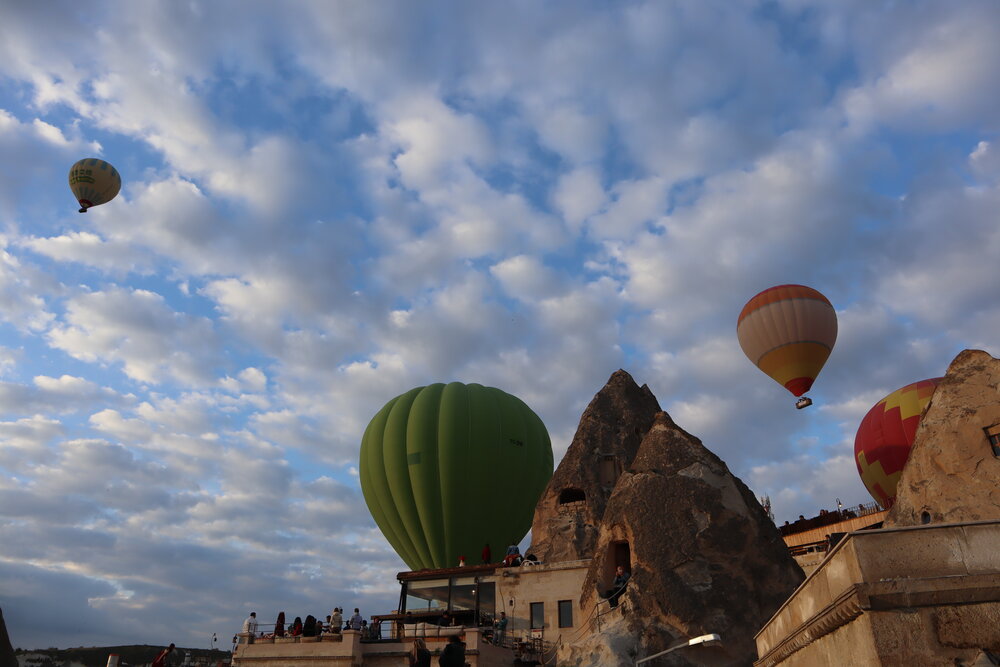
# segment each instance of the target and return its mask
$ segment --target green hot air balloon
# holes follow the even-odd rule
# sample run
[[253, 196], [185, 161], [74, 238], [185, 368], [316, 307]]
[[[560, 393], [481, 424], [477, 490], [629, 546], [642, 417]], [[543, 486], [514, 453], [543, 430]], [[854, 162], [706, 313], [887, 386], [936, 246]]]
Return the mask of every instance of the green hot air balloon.
[[538, 416], [521, 400], [496, 388], [455, 382], [415, 388], [389, 401], [372, 419], [363, 436], [360, 454], [360, 480], [365, 500], [380, 530], [411, 570], [457, 566], [462, 555], [474, 563], [487, 542], [495, 554], [507, 544], [519, 542], [530, 528], [536, 503], [553, 473], [553, 455], [547, 430]]

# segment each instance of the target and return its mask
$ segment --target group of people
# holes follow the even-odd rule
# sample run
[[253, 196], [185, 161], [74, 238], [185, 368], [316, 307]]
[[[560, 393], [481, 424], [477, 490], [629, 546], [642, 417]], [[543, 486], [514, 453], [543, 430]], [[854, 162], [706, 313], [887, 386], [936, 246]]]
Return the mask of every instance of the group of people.
[[259, 626], [256, 616], [256, 612], [251, 612], [243, 624], [242, 633], [248, 636], [265, 638], [276, 637], [317, 637], [327, 634], [338, 634], [344, 630], [354, 630], [363, 633], [366, 638], [380, 638], [380, 624], [377, 620], [371, 625], [362, 617], [358, 608], [354, 608], [354, 614], [345, 622], [342, 608], [335, 607], [332, 613], [326, 616], [325, 621], [312, 615], [307, 615], [304, 621], [299, 617], [295, 617], [294, 621], [286, 626], [286, 617], [283, 611], [278, 613], [272, 632], [258, 632]]
[[[465, 646], [459, 636], [451, 636], [442, 651], [438, 660], [439, 667], [463, 667], [465, 663]], [[423, 638], [415, 638], [408, 656], [410, 667], [431, 667], [431, 654]]]

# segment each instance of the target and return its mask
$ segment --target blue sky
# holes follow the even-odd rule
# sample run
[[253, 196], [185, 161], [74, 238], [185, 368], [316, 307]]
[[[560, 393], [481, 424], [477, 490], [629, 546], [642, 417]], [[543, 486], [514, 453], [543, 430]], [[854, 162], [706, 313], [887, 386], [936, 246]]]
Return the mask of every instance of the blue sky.
[[[967, 346], [1000, 353], [998, 79], [1000, 75], [1000, 6], [991, 1], [954, 3], [846, 1], [568, 2], [7, 3], [0, 29], [0, 465], [0, 602], [16, 647], [145, 643], [207, 646], [212, 632], [229, 637], [247, 612], [325, 615], [336, 605], [378, 614], [395, 607], [401, 563], [374, 527], [357, 484], [357, 452], [364, 425], [388, 399], [416, 385], [455, 380], [496, 386], [522, 397], [546, 421], [559, 460], [589, 399], [619, 367], [649, 386], [678, 424], [698, 437], [758, 494], [771, 496], [779, 520], [869, 499], [855, 473], [852, 439], [862, 415], [883, 395], [912, 381], [942, 375], [953, 357]], [[839, 341], [805, 411], [745, 359], [735, 338], [735, 319], [746, 300], [765, 287], [788, 282], [812, 285], [830, 298], [839, 313]], [[102, 156], [124, 174], [117, 200], [80, 215], [65, 182], [69, 166], [84, 156]]]

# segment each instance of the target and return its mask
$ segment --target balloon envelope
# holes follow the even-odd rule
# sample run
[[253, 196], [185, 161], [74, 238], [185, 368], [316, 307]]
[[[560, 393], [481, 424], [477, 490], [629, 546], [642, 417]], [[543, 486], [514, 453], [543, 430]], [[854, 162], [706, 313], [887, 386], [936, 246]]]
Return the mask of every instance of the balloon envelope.
[[85, 158], [75, 163], [71, 168], [69, 174], [69, 185], [81, 207], [80, 212], [85, 212], [88, 208], [108, 202], [119, 193], [121, 186], [121, 178], [118, 172], [109, 162], [96, 158]]
[[748, 301], [738, 318], [737, 333], [741, 347], [748, 358], [762, 371], [787, 389], [795, 396], [800, 396], [809, 390], [832, 351], [837, 335], [837, 322], [835, 310], [829, 300], [817, 290], [801, 285], [780, 285], [763, 291]]
[[888, 509], [895, 501], [897, 486], [901, 473], [910, 453], [922, 412], [927, 405], [937, 385], [944, 378], [932, 378], [907, 385], [889, 394], [872, 407], [862, 420], [856, 435], [854, 452], [859, 475], [873, 498], [884, 508]]
[[485, 544], [490, 544], [493, 553], [501, 553], [504, 546], [519, 542], [530, 528], [536, 503], [553, 473], [553, 456], [548, 433], [539, 417], [519, 399], [496, 388], [455, 382], [415, 388], [389, 401], [372, 419], [363, 436], [360, 454], [360, 481], [367, 506], [386, 539], [411, 569], [455, 567], [461, 556], [475, 563]]

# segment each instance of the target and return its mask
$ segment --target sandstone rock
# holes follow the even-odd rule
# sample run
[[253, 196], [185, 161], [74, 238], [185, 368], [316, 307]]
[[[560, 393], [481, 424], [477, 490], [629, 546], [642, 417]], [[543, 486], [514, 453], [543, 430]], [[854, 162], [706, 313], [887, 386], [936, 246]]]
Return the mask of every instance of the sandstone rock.
[[994, 431], [1000, 435], [1000, 361], [983, 351], [965, 350], [953, 360], [945, 377], [936, 389], [921, 419], [909, 457], [898, 483], [896, 502], [885, 519], [884, 526], [908, 526], [931, 522], [954, 522], [1000, 519], [1000, 461], [991, 446], [989, 435]]
[[537, 505], [533, 521], [531, 552], [544, 562], [577, 560], [591, 557], [597, 537], [597, 527], [603, 515], [608, 498], [620, 475], [631, 463], [643, 438], [660, 408], [648, 386], [639, 387], [627, 372], [618, 369], [595, 396], [583, 414], [574, 438]]
[[[594, 556], [581, 597], [581, 606], [596, 632], [575, 647], [561, 649], [559, 664], [606, 665], [633, 665], [636, 660], [667, 649], [679, 639], [714, 633], [722, 635], [721, 646], [687, 648], [659, 659], [656, 664], [751, 665], [757, 657], [754, 635], [805, 578], [753, 493], [701, 442], [675, 425], [667, 413], [661, 411], [645, 436], [629, 470], [620, 477], [604, 512]], [[610, 588], [616, 564], [630, 564], [632, 578], [617, 610], [611, 612], [605, 602], [597, 606], [599, 616], [591, 616], [600, 598], [598, 592]], [[602, 651], [601, 646], [617, 646], [616, 652]]]
[[0, 667], [18, 667], [18, 662], [9, 638], [2, 612], [0, 608]]

